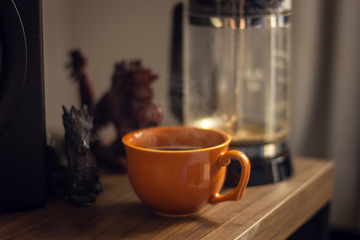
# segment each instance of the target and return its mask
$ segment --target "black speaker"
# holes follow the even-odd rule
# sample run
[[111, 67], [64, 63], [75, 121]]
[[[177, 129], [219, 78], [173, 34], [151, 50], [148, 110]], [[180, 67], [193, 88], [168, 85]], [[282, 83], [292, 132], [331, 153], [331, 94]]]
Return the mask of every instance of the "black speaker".
[[46, 141], [45, 130], [45, 122], [43, 76], [42, 37], [42, 8], [40, 0], [0, 0], [0, 212], [19, 210], [37, 207], [43, 204], [45, 197], [45, 145]]

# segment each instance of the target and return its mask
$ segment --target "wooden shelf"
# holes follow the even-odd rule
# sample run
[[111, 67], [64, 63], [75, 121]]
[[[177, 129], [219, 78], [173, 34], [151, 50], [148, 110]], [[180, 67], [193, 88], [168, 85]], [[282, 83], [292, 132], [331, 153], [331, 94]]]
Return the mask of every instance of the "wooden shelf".
[[143, 205], [132, 190], [126, 174], [119, 175], [115, 174], [101, 176], [101, 180], [104, 186], [104, 192], [98, 196], [97, 200], [91, 207], [79, 208], [69, 204], [63, 200], [53, 199], [48, 200], [43, 208], [35, 210], [4, 214], [0, 215], [0, 239], [30, 239], [79, 239], [285, 239], [293, 233], [331, 200], [333, 187], [333, 163], [325, 160], [305, 158], [293, 158], [294, 174], [290, 179], [279, 183], [260, 186], [253, 186], [246, 189], [243, 199], [237, 202], [225, 202], [214, 206], [208, 205], [198, 214], [187, 217], [170, 218], [156, 215], [150, 209]]

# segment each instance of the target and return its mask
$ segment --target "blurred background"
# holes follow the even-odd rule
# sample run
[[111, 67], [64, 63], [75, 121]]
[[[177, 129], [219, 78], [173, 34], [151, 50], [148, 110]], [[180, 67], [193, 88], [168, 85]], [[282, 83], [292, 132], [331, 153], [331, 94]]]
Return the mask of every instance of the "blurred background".
[[[360, 0], [293, 0], [292, 31], [292, 104], [290, 146], [293, 155], [308, 156], [331, 159], [335, 162], [335, 179], [334, 194], [330, 216], [331, 227], [352, 232], [360, 232], [360, 75], [360, 14]], [[169, 109], [169, 88], [173, 7], [179, 0], [126, 1], [122, 0], [43, 0], [43, 6], [46, 118], [48, 131], [62, 132], [62, 104], [68, 107], [72, 105], [79, 106], [78, 86], [70, 80], [66, 65], [69, 60], [68, 54], [71, 49], [79, 47], [85, 49], [89, 58], [89, 68], [98, 100], [110, 86], [114, 65], [119, 60], [141, 60], [144, 67], [151, 69], [160, 78], [152, 85], [155, 93], [154, 103], [162, 107], [164, 111], [164, 125], [179, 124]]]

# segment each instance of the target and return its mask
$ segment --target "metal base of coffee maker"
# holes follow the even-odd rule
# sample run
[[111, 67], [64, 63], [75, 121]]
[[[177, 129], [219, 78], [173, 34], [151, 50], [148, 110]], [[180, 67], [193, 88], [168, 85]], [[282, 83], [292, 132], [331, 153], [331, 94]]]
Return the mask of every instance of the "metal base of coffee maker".
[[[271, 143], [259, 146], [231, 146], [230, 148], [239, 150], [244, 152], [248, 157], [250, 161], [251, 165], [251, 171], [248, 186], [252, 186], [268, 184], [279, 182], [289, 178], [293, 173], [293, 169], [290, 154], [288, 150], [286, 142], [280, 142], [278, 143]], [[241, 165], [236, 161], [232, 161], [230, 165], [227, 168], [227, 173], [225, 181], [225, 186], [234, 187], [238, 184], [239, 179], [241, 171]]]

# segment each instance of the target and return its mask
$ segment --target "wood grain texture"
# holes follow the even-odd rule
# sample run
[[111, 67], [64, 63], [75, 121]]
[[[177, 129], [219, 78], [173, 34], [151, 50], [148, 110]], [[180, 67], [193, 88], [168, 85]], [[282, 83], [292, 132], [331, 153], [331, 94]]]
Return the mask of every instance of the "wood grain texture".
[[104, 191], [97, 199], [93, 206], [86, 208], [78, 208], [58, 199], [49, 199], [44, 207], [36, 210], [4, 214], [0, 215], [0, 239], [53, 239], [191, 239], [285, 239], [289, 236], [331, 200], [333, 187], [333, 164], [329, 161], [305, 158], [293, 158], [295, 173], [290, 179], [279, 183], [260, 186], [253, 186], [246, 189], [243, 199], [237, 202], [225, 202], [214, 206], [208, 205], [198, 214], [187, 217], [170, 218], [156, 215], [139, 200], [132, 189], [126, 175], [103, 174], [100, 179], [104, 185]]

